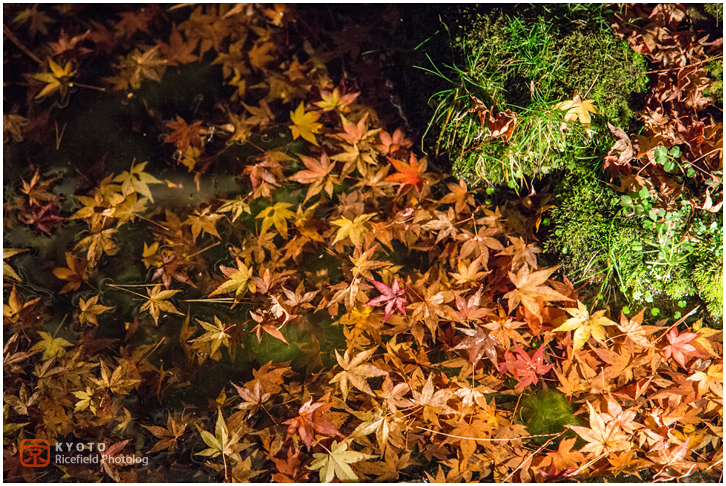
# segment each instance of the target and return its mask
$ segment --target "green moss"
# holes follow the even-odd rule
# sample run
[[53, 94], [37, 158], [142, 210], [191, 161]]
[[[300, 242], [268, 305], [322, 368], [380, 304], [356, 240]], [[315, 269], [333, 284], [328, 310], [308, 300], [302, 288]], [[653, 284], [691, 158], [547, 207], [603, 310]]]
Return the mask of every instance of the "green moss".
[[[540, 390], [529, 395], [521, 401], [518, 412], [520, 420], [525, 424], [527, 430], [530, 435], [546, 435], [542, 437], [536, 437], [531, 440], [542, 445], [554, 435], [564, 432], [566, 425], [581, 425], [579, 418], [574, 415], [571, 404], [563, 394], [556, 390]], [[560, 439], [577, 436], [573, 431], [569, 429]]]
[[707, 96], [711, 96], [715, 98], [718, 104], [723, 104], [723, 60], [721, 59], [706, 64], [706, 69], [712, 82], [711, 86], [703, 93]]
[[[545, 9], [531, 5], [512, 17], [496, 10], [485, 15], [477, 13], [464, 15], [452, 44], [459, 57], [458, 67], [451, 67], [445, 73], [432, 68], [449, 86], [432, 97], [436, 111], [431, 124], [437, 134], [436, 153], [447, 153], [453, 162], [455, 175], [470, 180], [480, 178], [490, 184], [504, 183], [516, 188], [522, 179], [542, 176], [554, 170], [579, 164], [584, 160], [599, 157], [611, 147], [612, 140], [604, 119], [625, 128], [633, 115], [629, 103], [632, 93], [644, 91], [647, 83], [645, 59], [612, 33], [605, 20], [603, 7]], [[517, 114], [517, 124], [509, 141], [486, 140], [486, 131], [476, 114], [474, 97], [497, 112], [509, 109]], [[594, 101], [605, 117], [595, 116], [591, 134], [577, 123], [563, 124], [563, 112], [553, 108], [556, 102], [572, 99], [576, 92]]]

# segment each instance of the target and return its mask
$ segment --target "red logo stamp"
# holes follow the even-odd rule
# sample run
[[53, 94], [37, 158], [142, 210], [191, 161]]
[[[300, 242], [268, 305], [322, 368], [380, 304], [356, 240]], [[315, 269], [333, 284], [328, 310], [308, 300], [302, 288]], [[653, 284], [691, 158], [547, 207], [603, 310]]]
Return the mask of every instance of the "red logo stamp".
[[50, 461], [50, 445], [48, 440], [44, 439], [25, 439], [20, 441], [19, 451], [20, 453], [20, 461], [23, 466], [30, 467], [43, 467], [48, 465]]

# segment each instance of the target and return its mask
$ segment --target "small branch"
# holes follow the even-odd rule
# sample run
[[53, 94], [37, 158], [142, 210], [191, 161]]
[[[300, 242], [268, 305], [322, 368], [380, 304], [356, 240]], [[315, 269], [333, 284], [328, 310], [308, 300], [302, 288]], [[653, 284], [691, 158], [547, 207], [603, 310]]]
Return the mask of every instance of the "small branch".
[[645, 72], [645, 74], [650, 74], [661, 73], [670, 71], [678, 69], [684, 69], [693, 66], [695, 66], [709, 62], [723, 57], [723, 53], [704, 60], [690, 64], [686, 66], [680, 67], [675, 67], [658, 70], [650, 71]]
[[45, 68], [45, 63], [32, 51], [19, 40], [7, 26], [3, 24], [3, 31], [6, 37], [14, 44], [24, 53], [33, 59], [37, 63], [41, 66]]

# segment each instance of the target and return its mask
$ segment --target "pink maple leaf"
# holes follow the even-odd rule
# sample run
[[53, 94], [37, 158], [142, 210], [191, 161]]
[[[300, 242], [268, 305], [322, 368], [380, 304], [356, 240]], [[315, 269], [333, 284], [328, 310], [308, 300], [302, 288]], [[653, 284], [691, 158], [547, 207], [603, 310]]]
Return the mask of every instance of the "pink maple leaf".
[[404, 289], [400, 288], [396, 276], [393, 283], [390, 287], [381, 282], [369, 280], [381, 294], [381, 295], [369, 301], [365, 306], [372, 307], [380, 307], [385, 305], [384, 322], [394, 313], [395, 309], [399, 310], [402, 314], [406, 315], [405, 309], [406, 299], [402, 297], [405, 293]]
[[510, 372], [518, 381], [517, 390], [521, 390], [529, 384], [537, 385], [538, 381], [538, 377], [548, 372], [554, 365], [545, 365], [543, 359], [544, 346], [541, 346], [531, 357], [523, 350], [522, 350], [515, 341], [514, 345], [517, 356], [508, 351], [505, 352], [505, 362], [500, 363], [500, 373]]
[[675, 361], [685, 368], [686, 356], [700, 356], [700, 354], [693, 345], [687, 343], [699, 337], [699, 333], [684, 333], [678, 334], [677, 329], [673, 328], [666, 336], [670, 344], [663, 348], [663, 353], [665, 360], [672, 356]]

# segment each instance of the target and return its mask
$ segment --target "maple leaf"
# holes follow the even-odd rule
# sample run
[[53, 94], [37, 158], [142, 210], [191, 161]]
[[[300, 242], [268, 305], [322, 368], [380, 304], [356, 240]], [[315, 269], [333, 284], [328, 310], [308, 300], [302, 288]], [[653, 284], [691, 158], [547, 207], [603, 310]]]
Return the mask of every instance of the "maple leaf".
[[537, 350], [531, 357], [514, 342], [514, 347], [516, 352], [516, 356], [508, 351], [505, 352], [505, 361], [499, 364], [500, 372], [510, 372], [518, 381], [517, 391], [521, 391], [529, 384], [536, 385], [538, 382], [538, 376], [541, 376], [548, 372], [554, 365], [544, 365], [544, 345], [540, 346]]
[[247, 267], [239, 258], [236, 258], [238, 269], [221, 265], [220, 270], [231, 279], [218, 286], [210, 295], [210, 297], [216, 295], [233, 291], [235, 292], [234, 301], [235, 306], [248, 291], [253, 292], [257, 291], [254, 283], [251, 279], [252, 275], [252, 270]]
[[129, 68], [131, 76], [128, 82], [132, 88], [139, 89], [143, 80], [148, 79], [160, 82], [166, 70], [168, 61], [160, 57], [160, 46], [158, 45], [143, 52], [138, 48], [131, 52], [122, 63]]
[[101, 460], [104, 471], [116, 482], [121, 482], [121, 478], [114, 464], [122, 464], [125, 463], [117, 460], [119, 454], [130, 441], [130, 438], [121, 442], [116, 443], [106, 447], [101, 452]]
[[349, 391], [348, 382], [358, 389], [372, 396], [375, 396], [367, 382], [366, 379], [371, 377], [387, 375], [388, 373], [373, 365], [367, 364], [363, 364], [375, 353], [375, 348], [361, 352], [352, 359], [350, 357], [346, 349], [345, 356], [341, 358], [337, 350], [334, 351], [339, 365], [344, 370], [337, 374], [329, 383], [339, 383], [345, 401]]
[[191, 225], [192, 235], [193, 239], [196, 240], [200, 233], [205, 234], [210, 234], [216, 236], [217, 238], [221, 238], [215, 226], [217, 220], [224, 216], [211, 211], [211, 207], [209, 206], [202, 210], [196, 209], [193, 214], [189, 215], [183, 224]]
[[348, 236], [356, 248], [360, 248], [362, 241], [362, 235], [370, 231], [371, 227], [367, 221], [377, 214], [374, 213], [358, 215], [352, 221], [344, 216], [337, 220], [330, 223], [340, 227], [332, 244], [334, 245]]
[[116, 254], [117, 248], [111, 237], [118, 230], [111, 228], [94, 233], [78, 242], [75, 248], [83, 249], [88, 248], [87, 253], [88, 267], [94, 267], [103, 253], [111, 256]]
[[69, 61], [63, 68], [51, 59], [49, 59], [49, 65], [51, 71], [37, 74], [32, 77], [35, 79], [43, 82], [47, 85], [37, 94], [35, 98], [41, 98], [58, 91], [64, 99], [67, 94], [68, 89], [74, 85], [70, 80], [75, 74]]
[[503, 297], [508, 299], [509, 312], [512, 312], [521, 302], [531, 313], [540, 318], [539, 303], [540, 301], [548, 302], [560, 300], [572, 300], [549, 287], [542, 285], [559, 266], [532, 272], [529, 266], [525, 264], [518, 271], [516, 275], [511, 272], [508, 273], [510, 280], [515, 286], [515, 290], [508, 292]]
[[589, 130], [591, 126], [591, 113], [596, 114], [601, 114], [599, 110], [594, 105], [594, 100], [587, 100], [583, 101], [577, 93], [572, 100], [558, 103], [555, 107], [555, 109], [566, 111], [565, 118], [564, 116], [565, 121], [572, 121], [577, 119], [584, 128]]
[[673, 328], [666, 336], [669, 342], [669, 344], [663, 348], [663, 358], [668, 359], [672, 356], [675, 361], [685, 368], [686, 368], [686, 356], [700, 356], [700, 354], [693, 345], [689, 344], [692, 341], [698, 338], [700, 334], [694, 333], [683, 333], [679, 334], [676, 328]]
[[269, 53], [275, 50], [276, 46], [274, 42], [263, 40], [262, 38], [257, 40], [253, 46], [248, 52], [248, 58], [252, 67], [257, 70], [265, 71], [265, 65], [275, 60], [275, 57]]
[[394, 386], [393, 382], [390, 378], [390, 376], [386, 376], [380, 392], [375, 392], [379, 397], [385, 400], [389, 410], [394, 414], [398, 412], [398, 407], [407, 408], [411, 407], [413, 405], [410, 400], [402, 397], [410, 390], [410, 386], [405, 383], [399, 383]]
[[101, 361], [101, 379], [91, 377], [91, 380], [98, 386], [107, 389], [111, 392], [121, 395], [125, 395], [129, 394], [131, 390], [142, 381], [136, 378], [129, 378], [128, 361], [123, 361], [117, 366], [112, 373], [104, 361]]
[[143, 195], [149, 199], [153, 204], [153, 197], [149, 189], [148, 184], [160, 184], [163, 182], [143, 171], [148, 161], [142, 163], [135, 166], [132, 161], [131, 170], [123, 172], [112, 180], [115, 182], [122, 182], [122, 195], [128, 195], [135, 192]]
[[313, 454], [314, 460], [308, 469], [312, 470], [316, 470], [320, 469], [320, 481], [327, 483], [332, 482], [335, 477], [342, 481], [357, 481], [358, 477], [348, 465], [374, 457], [367, 454], [355, 451], [348, 451], [348, 444], [346, 440], [340, 443], [335, 440], [326, 454], [322, 453], [317, 453]]
[[306, 195], [304, 202], [308, 200], [319, 193], [323, 188], [330, 198], [332, 198], [334, 186], [339, 182], [338, 177], [330, 174], [335, 167], [336, 163], [331, 161], [327, 154], [324, 152], [319, 160], [311, 157], [299, 156], [308, 170], [302, 170], [290, 177], [290, 179], [304, 184], [311, 184]]
[[195, 339], [189, 341], [190, 343], [205, 342], [209, 342], [211, 346], [211, 350], [209, 354], [213, 359], [219, 348], [223, 343], [229, 350], [229, 345], [230, 335], [227, 331], [236, 325], [229, 326], [222, 323], [220, 319], [215, 315], [214, 318], [214, 324], [197, 319], [197, 322], [202, 326], [205, 331], [203, 335]]
[[22, 280], [12, 267], [5, 260], [20, 253], [27, 251], [26, 249], [8, 248], [3, 248], [3, 276], [6, 276], [17, 281], [21, 281]]
[[237, 219], [244, 212], [251, 214], [250, 206], [242, 196], [238, 196], [233, 200], [225, 200], [223, 205], [218, 208], [217, 212], [223, 213], [225, 212], [229, 212], [233, 213], [232, 223], [234, 223]]
[[168, 65], [173, 65], [186, 64], [194, 62], [198, 60], [198, 56], [192, 54], [196, 48], [200, 40], [198, 37], [185, 42], [175, 23], [173, 23], [169, 39], [169, 45], [159, 41], [160, 54], [167, 60]]
[[392, 154], [401, 149], [411, 148], [412, 144], [411, 140], [407, 138], [402, 130], [399, 128], [394, 131], [392, 136], [387, 132], [383, 130], [378, 132], [381, 143], [380, 145], [376, 145], [375, 148], [383, 154]]
[[38, 332], [42, 340], [36, 343], [31, 349], [33, 351], [42, 351], [43, 355], [42, 359], [45, 360], [55, 356], [60, 357], [65, 354], [65, 347], [70, 347], [74, 345], [63, 338], [54, 338], [48, 333], [40, 331]]
[[287, 238], [287, 220], [295, 216], [296, 214], [287, 209], [293, 205], [290, 203], [277, 202], [275, 205], [264, 208], [256, 217], [256, 219], [263, 219], [260, 231], [260, 234], [264, 234], [273, 224], [279, 233], [283, 238]]
[[194, 454], [212, 458], [221, 455], [227, 456], [240, 463], [241, 459], [235, 447], [238, 443], [244, 428], [238, 428], [234, 435], [230, 436], [225, 420], [220, 409], [218, 415], [218, 419], [216, 423], [214, 435], [195, 424], [203, 440], [208, 447], [200, 452]]
[[622, 431], [617, 422], [611, 421], [606, 424], [603, 417], [604, 414], [597, 413], [591, 404], [587, 401], [590, 412], [590, 427], [571, 425], [566, 426], [574, 431], [588, 443], [580, 449], [580, 452], [591, 452], [598, 457], [604, 452], [616, 452], [630, 449], [631, 445], [627, 437]]
[[478, 363], [485, 354], [494, 363], [497, 357], [496, 348], [500, 343], [492, 335], [481, 328], [475, 325], [474, 329], [462, 328], [455, 328], [468, 336], [456, 346], [452, 349], [456, 350], [460, 349], [464, 349], [468, 350], [469, 360], [472, 364]]
[[60, 291], [61, 294], [74, 291], [79, 289], [82, 283], [88, 280], [85, 263], [82, 260], [74, 258], [71, 252], [66, 252], [65, 254], [66, 262], [69, 268], [54, 268], [53, 273], [57, 278], [68, 281]]
[[422, 176], [426, 170], [427, 162], [425, 157], [419, 162], [415, 154], [411, 152], [408, 165], [402, 161], [388, 157], [387, 158], [396, 169], [398, 173], [388, 176], [385, 180], [390, 182], [401, 183], [398, 190], [399, 195], [408, 193], [411, 189], [416, 188], [419, 194], [422, 194], [424, 184], [429, 182]]
[[449, 204], [454, 203], [454, 209], [456, 214], [459, 214], [463, 211], [471, 206], [475, 206], [476, 204], [474, 200], [473, 194], [469, 192], [466, 183], [461, 179], [458, 184], [452, 183], [448, 183], [447, 186], [450, 192], [443, 197], [439, 202], [442, 204]]
[[161, 264], [159, 266], [154, 272], [152, 276], [152, 282], [160, 277], [161, 277], [165, 287], [168, 291], [173, 279], [196, 288], [196, 286], [188, 276], [184, 268], [179, 268], [182, 264], [175, 253], [169, 255], [163, 255]]
[[305, 481], [308, 477], [310, 473], [302, 468], [302, 462], [300, 459], [301, 450], [298, 450], [293, 454], [292, 448], [287, 448], [287, 459], [281, 459], [274, 457], [270, 457], [277, 467], [277, 473], [273, 473], [272, 477], [273, 481], [280, 483], [299, 483]]
[[456, 292], [454, 292], [455, 301], [458, 311], [453, 311], [451, 316], [455, 319], [466, 322], [479, 320], [493, 312], [490, 309], [485, 307], [480, 307], [481, 302], [482, 288], [479, 288], [476, 293], [467, 300]]
[[337, 110], [341, 113], [351, 112], [349, 106], [360, 94], [360, 92], [341, 95], [340, 90], [336, 87], [332, 92], [323, 90], [320, 93], [322, 100], [314, 104], [325, 111]]
[[96, 316], [114, 308], [97, 304], [99, 294], [85, 301], [81, 297], [79, 305], [81, 312], [78, 317], [81, 324], [86, 322], [93, 325], [98, 326], [98, 322]]
[[464, 261], [460, 260], [457, 263], [458, 272], [448, 272], [454, 278], [457, 285], [463, 286], [472, 283], [476, 283], [491, 272], [489, 271], [479, 271], [482, 261], [481, 256], [475, 259], [467, 266]]
[[313, 112], [305, 113], [302, 101], [295, 112], [290, 112], [291, 121], [294, 123], [288, 127], [292, 130], [293, 139], [296, 139], [301, 136], [306, 140], [316, 146], [319, 146], [317, 140], [316, 142], [315, 134], [320, 132], [324, 125], [317, 123], [321, 113]]
[[525, 241], [519, 237], [507, 236], [511, 243], [498, 254], [501, 255], [512, 255], [512, 269], [518, 269], [525, 262], [534, 269], [538, 268], [536, 257], [536, 253], [541, 253], [541, 249], [534, 244], [525, 244]]
[[146, 429], [153, 434], [156, 438], [160, 439], [149, 452], [150, 453], [159, 452], [167, 449], [170, 453], [178, 449], [178, 440], [182, 437], [186, 430], [186, 424], [184, 418], [178, 423], [170, 412], [167, 419], [166, 427], [141, 425]]
[[249, 410], [249, 416], [253, 415], [262, 405], [272, 397], [271, 393], [263, 392], [261, 384], [259, 381], [254, 383], [254, 388], [251, 390], [247, 388], [239, 386], [233, 383], [233, 385], [243, 401], [236, 407], [242, 410]]
[[288, 425], [287, 434], [288, 438], [298, 433], [309, 450], [312, 446], [312, 442], [315, 432], [325, 435], [344, 437], [328, 420], [324, 418], [324, 414], [330, 409], [331, 403], [317, 402], [313, 403], [313, 398], [301, 406], [298, 412], [299, 416], [282, 423]]
[[204, 137], [209, 134], [209, 130], [202, 126], [203, 121], [199, 120], [194, 122], [189, 126], [184, 119], [177, 115], [176, 121], [167, 122], [166, 126], [174, 131], [165, 138], [164, 143], [175, 143], [179, 153], [183, 153], [190, 147], [194, 147], [201, 149], [203, 145]]
[[624, 313], [621, 313], [620, 324], [616, 326], [625, 334], [630, 352], [634, 355], [636, 344], [644, 348], [653, 348], [652, 344], [648, 340], [646, 336], [659, 328], [652, 326], [642, 327], [642, 321], [645, 309], [641, 309], [641, 311], [631, 319], [627, 319]]
[[697, 383], [698, 394], [697, 398], [699, 399], [710, 389], [715, 395], [719, 397], [723, 396], [723, 364], [713, 364], [708, 367], [707, 372], [697, 371], [687, 378], [687, 381], [696, 381]]
[[28, 31], [32, 39], [39, 33], [46, 35], [48, 34], [48, 30], [47, 26], [53, 22], [53, 18], [52, 18], [38, 8], [40, 4], [36, 4], [31, 7], [21, 10], [13, 19], [14, 23], [22, 25], [28, 22]]
[[582, 348], [591, 335], [597, 342], [602, 343], [605, 339], [605, 331], [602, 326], [616, 326], [616, 323], [604, 316], [605, 310], [598, 311], [593, 314], [589, 313], [584, 303], [578, 301], [578, 308], [567, 308], [565, 309], [572, 317], [553, 331], [568, 331], [575, 330], [573, 349], [576, 350]]
[[7, 304], [3, 304], [3, 315], [9, 322], [14, 323], [19, 321], [21, 312], [25, 309], [32, 309], [35, 304], [40, 301], [40, 297], [33, 299], [29, 301], [23, 302], [17, 292], [15, 285], [14, 284]]
[[447, 414], [454, 413], [453, 409], [447, 405], [448, 400], [454, 395], [453, 391], [448, 389], [444, 389], [436, 391], [433, 382], [433, 371], [429, 376], [421, 391], [412, 390], [413, 399], [411, 403], [423, 407], [423, 419], [432, 422], [438, 427], [439, 423], [437, 417], [440, 414]]
[[184, 315], [174, 307], [172, 303], [166, 300], [172, 296], [181, 291], [182, 290], [161, 290], [161, 285], [154, 285], [153, 289], [147, 289], [148, 299], [142, 306], [140, 310], [141, 312], [148, 311], [153, 318], [156, 325], [158, 326], [158, 319], [161, 311], [175, 313], [173, 314]]
[[384, 322], [396, 311], [394, 309], [398, 310], [404, 315], [406, 315], [405, 306], [407, 300], [403, 297], [405, 294], [405, 290], [399, 286], [397, 278], [395, 276], [393, 284], [389, 287], [382, 282], [378, 282], [374, 280], [369, 280], [381, 294], [381, 295], [369, 301], [366, 305], [368, 307], [380, 307], [385, 305]]
[[458, 231], [454, 224], [456, 217], [453, 208], [449, 208], [448, 212], [444, 213], [445, 212], [433, 211], [437, 218], [426, 223], [421, 228], [429, 231], [438, 230], [437, 238], [434, 244], [439, 244], [444, 238], [449, 237], [454, 238], [458, 232]]

